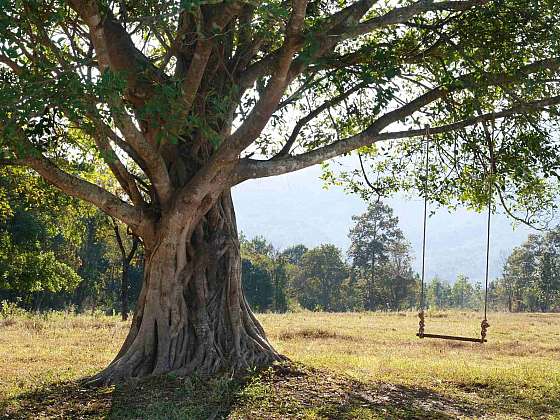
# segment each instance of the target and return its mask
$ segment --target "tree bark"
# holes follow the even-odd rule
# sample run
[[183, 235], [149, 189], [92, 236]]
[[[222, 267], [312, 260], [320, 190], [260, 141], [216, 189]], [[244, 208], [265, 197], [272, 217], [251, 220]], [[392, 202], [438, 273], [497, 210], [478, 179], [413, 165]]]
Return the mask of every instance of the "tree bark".
[[211, 374], [220, 371], [234, 372], [252, 367], [263, 366], [282, 359], [267, 340], [263, 329], [253, 314], [243, 294], [241, 284], [241, 263], [238, 237], [232, 201], [229, 190], [220, 196], [213, 206], [199, 222], [190, 220], [194, 212], [186, 211], [182, 224], [169, 223], [160, 229], [156, 243], [146, 248], [146, 261], [143, 286], [128, 336], [114, 361], [103, 371], [93, 378], [93, 382], [104, 384], [114, 383], [130, 378], [168, 373], [172, 372], [179, 375], [200, 374]]

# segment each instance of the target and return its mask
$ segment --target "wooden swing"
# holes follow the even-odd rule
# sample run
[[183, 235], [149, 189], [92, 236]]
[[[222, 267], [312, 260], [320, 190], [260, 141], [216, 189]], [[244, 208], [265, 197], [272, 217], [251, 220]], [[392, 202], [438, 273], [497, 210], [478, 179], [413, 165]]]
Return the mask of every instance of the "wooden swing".
[[[429, 164], [429, 145], [430, 135], [429, 126], [426, 126], [425, 143], [425, 168], [424, 191], [423, 239], [422, 256], [421, 287], [420, 309], [418, 314], [419, 318], [419, 327], [417, 335], [420, 339], [427, 338], [432, 338], [450, 340], [474, 342], [483, 344], [486, 340], [487, 330], [490, 326], [487, 320], [488, 286], [489, 268], [490, 227], [491, 217], [492, 190], [491, 183], [489, 189], [487, 224], [486, 252], [485, 290], [484, 307], [484, 317], [481, 323], [481, 330], [480, 337], [469, 337], [437, 334], [425, 333], [425, 315], [424, 311], [425, 305], [425, 269], [427, 218], [428, 200], [427, 196], [428, 186]], [[490, 167], [490, 177], [493, 172], [493, 166], [491, 162]], [[490, 146], [490, 151], [492, 155], [492, 149]]]

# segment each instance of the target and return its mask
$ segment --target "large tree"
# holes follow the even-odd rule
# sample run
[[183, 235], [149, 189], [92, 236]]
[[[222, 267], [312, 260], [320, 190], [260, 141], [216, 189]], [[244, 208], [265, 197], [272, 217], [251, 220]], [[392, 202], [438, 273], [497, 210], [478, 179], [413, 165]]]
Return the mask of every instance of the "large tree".
[[[385, 293], [383, 289], [387, 286], [392, 287], [387, 282], [398, 282], [398, 278], [405, 272], [411, 272], [408, 251], [409, 246], [401, 230], [398, 226], [398, 217], [394, 216], [392, 208], [384, 203], [378, 201], [370, 203], [365, 213], [351, 218], [355, 222], [348, 235], [351, 242], [348, 254], [352, 261], [352, 267], [355, 275], [365, 282], [364, 305], [365, 309], [370, 310], [378, 309], [379, 304], [386, 308], [389, 300], [393, 300], [393, 292]], [[391, 275], [390, 265], [396, 275]], [[412, 279], [411, 273], [407, 273], [408, 279]]]
[[[447, 174], [441, 166], [452, 168], [446, 178], [447, 191], [472, 202], [483, 201], [489, 157], [502, 199], [517, 193], [523, 205], [546, 199], [544, 178], [558, 168], [557, 145], [547, 134], [555, 120], [560, 59], [557, 17], [560, 13], [559, 2], [540, 0], [405, 0], [400, 2], [308, 0], [251, 2], [225, 1], [2, 0], [0, 16], [0, 142], [2, 163], [26, 165], [68, 194], [86, 200], [130, 227], [132, 233], [143, 240], [146, 254], [145, 278], [130, 332], [114, 361], [96, 378], [101, 382], [168, 372], [186, 374], [261, 365], [280, 359], [248, 306], [241, 290], [239, 245], [230, 187], [249, 179], [283, 174], [308, 167], [358, 149], [373, 156], [375, 143], [400, 139], [399, 145], [416, 144], [405, 141], [425, 132], [419, 125], [430, 124], [437, 153], [432, 173]], [[87, 175], [101, 157], [121, 188], [112, 192], [101, 177]], [[394, 156], [395, 162], [414, 161], [414, 147]]]

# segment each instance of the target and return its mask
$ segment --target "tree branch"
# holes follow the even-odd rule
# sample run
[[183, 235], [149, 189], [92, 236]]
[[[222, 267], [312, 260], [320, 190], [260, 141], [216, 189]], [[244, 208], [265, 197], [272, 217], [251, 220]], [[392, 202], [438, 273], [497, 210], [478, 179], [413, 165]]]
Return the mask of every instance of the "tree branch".
[[436, 2], [432, 0], [421, 0], [409, 6], [394, 9], [384, 15], [372, 18], [353, 27], [347, 27], [342, 30], [341, 39], [346, 39], [353, 38], [383, 27], [404, 23], [414, 16], [431, 11], [465, 11], [477, 6], [481, 6], [490, 2], [491, 0], [448, 1]]
[[144, 136], [144, 135], [135, 125], [131, 118], [124, 109], [124, 104], [120, 103], [121, 112], [113, 112], [113, 116], [118, 127], [124, 136], [127, 142], [146, 165], [146, 174], [152, 183], [161, 203], [165, 203], [169, 201], [172, 194], [172, 186], [168, 171], [164, 160], [160, 153], [154, 147]]
[[[290, 72], [292, 79], [303, 71], [309, 64], [311, 60], [323, 57], [330, 52], [342, 41], [362, 35], [384, 27], [406, 22], [411, 18], [422, 13], [441, 10], [458, 11], [468, 10], [476, 6], [486, 4], [491, 0], [451, 1], [435, 2], [431, 0], [421, 0], [409, 6], [393, 9], [389, 12], [361, 23], [357, 23], [377, 1], [371, 0], [361, 0], [327, 18], [323, 25], [315, 25], [320, 29], [305, 35], [317, 39], [320, 46], [312, 55], [304, 60], [295, 59]], [[259, 78], [271, 73], [279, 56], [279, 51], [277, 50], [248, 67], [240, 77], [239, 84], [243, 90], [249, 87]]]
[[[392, 140], [421, 136], [425, 133], [425, 129], [418, 129], [381, 133], [367, 129], [357, 135], [342, 139], [323, 147], [296, 156], [292, 156], [277, 160], [260, 161], [251, 159], [242, 159], [237, 175], [238, 183], [248, 179], [273, 176], [295, 171], [317, 164], [332, 158], [379, 141]], [[430, 128], [430, 133], [439, 134], [454, 131], [486, 121], [490, 121], [529, 112], [541, 111], [550, 106], [560, 105], [560, 95], [549, 98], [517, 105], [503, 111], [479, 115], [446, 125]]]
[[142, 237], [146, 228], [151, 222], [144, 212], [128, 204], [104, 189], [94, 184], [67, 173], [56, 166], [41, 154], [35, 156], [30, 156], [21, 159], [25, 164], [33, 169], [49, 182], [64, 192], [74, 197], [82, 199], [91, 203], [104, 212], [128, 225]]
[[298, 121], [293, 129], [291, 134], [284, 146], [272, 159], [278, 159], [289, 154], [291, 149], [297, 138], [302, 128], [309, 122], [318, 116], [325, 110], [336, 105], [357, 91], [369, 85], [369, 82], [364, 81], [364, 82], [359, 83], [347, 91], [342, 93], [331, 99], [326, 101], [314, 110]]
[[218, 30], [222, 30], [241, 9], [241, 3], [235, 2], [223, 7], [221, 11], [210, 20], [206, 26], [204, 34], [200, 34], [188, 69], [185, 77], [182, 83], [182, 110], [177, 120], [183, 121], [190, 111], [199, 88], [209, 59], [212, 51], [212, 42], [208, 33], [214, 32]]
[[99, 70], [103, 72], [109, 69], [115, 72], [121, 72], [127, 76], [128, 96], [129, 100], [136, 106], [140, 106], [151, 96], [153, 88], [152, 82], [165, 83], [165, 75], [159, 71], [143, 53], [135, 47], [130, 36], [119, 22], [109, 12], [103, 17], [96, 0], [70, 0], [71, 6], [86, 24], [90, 32], [90, 38], [96, 52]]
[[265, 126], [278, 105], [288, 82], [288, 72], [295, 52], [301, 43], [300, 38], [304, 22], [307, 0], [293, 0], [292, 13], [286, 29], [286, 37], [281, 49], [282, 53], [277, 65], [276, 71], [268, 83], [265, 91], [246, 119], [233, 134], [225, 138], [219, 149], [210, 159], [181, 190], [174, 203], [175, 208], [182, 205], [186, 202], [199, 202], [204, 199], [208, 199], [211, 192], [215, 192], [219, 183], [231, 183], [230, 173], [235, 169], [238, 163], [237, 157], [242, 150], [253, 142]]
[[8, 57], [2, 54], [0, 54], [0, 63], [2, 63], [8, 66], [16, 75], [20, 75], [23, 71], [23, 68], [21, 67], [14, 61]]
[[145, 205], [146, 203], [143, 198], [134, 179], [116, 154], [106, 136], [102, 133], [95, 133], [93, 137], [98, 149], [103, 155], [106, 163], [123, 189], [135, 205], [141, 207]]

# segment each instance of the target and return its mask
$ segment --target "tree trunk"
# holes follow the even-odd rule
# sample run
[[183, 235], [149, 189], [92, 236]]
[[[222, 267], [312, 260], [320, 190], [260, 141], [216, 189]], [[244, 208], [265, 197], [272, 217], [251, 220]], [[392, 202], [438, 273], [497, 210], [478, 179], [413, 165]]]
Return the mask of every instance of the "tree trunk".
[[235, 216], [229, 190], [220, 196], [216, 203], [199, 222], [190, 222], [193, 212], [185, 211], [184, 223], [175, 226], [171, 223], [161, 228], [155, 245], [147, 248], [144, 281], [130, 331], [118, 355], [108, 367], [94, 378], [94, 382], [105, 384], [118, 382], [125, 379], [172, 372], [179, 375], [208, 374], [226, 370], [234, 372], [252, 367], [261, 366], [283, 359], [266, 339], [264, 331], [250, 309], [242, 291], [241, 282], [241, 263]]

